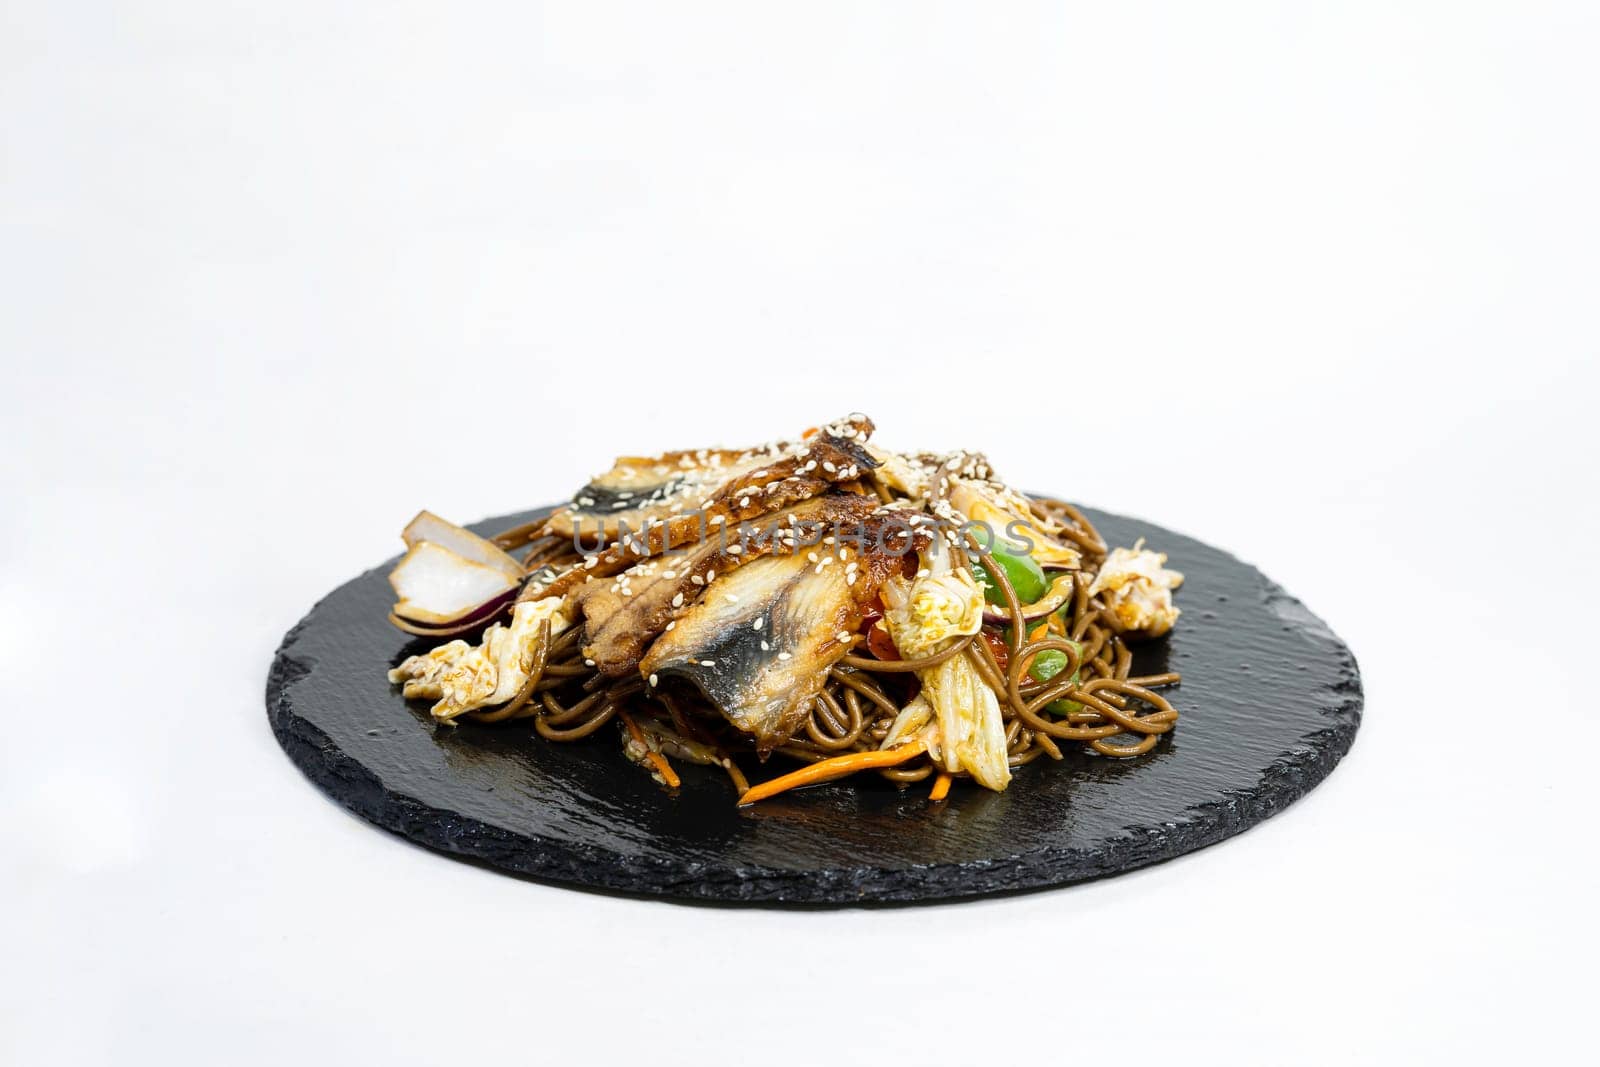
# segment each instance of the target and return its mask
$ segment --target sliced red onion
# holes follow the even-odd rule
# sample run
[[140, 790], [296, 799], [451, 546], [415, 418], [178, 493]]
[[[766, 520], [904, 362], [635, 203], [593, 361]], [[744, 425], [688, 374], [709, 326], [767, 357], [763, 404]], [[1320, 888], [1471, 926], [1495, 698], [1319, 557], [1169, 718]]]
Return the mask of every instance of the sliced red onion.
[[[1061, 607], [1073, 594], [1073, 579], [1069, 575], [1055, 580], [1050, 588], [1040, 600], [1031, 605], [1022, 605], [1022, 617], [1025, 622], [1032, 622], [1046, 617]], [[986, 604], [983, 614], [984, 622], [1003, 626], [1011, 623], [1012, 617], [1009, 611], [1003, 607]]]
[[391, 611], [387, 618], [393, 626], [409, 634], [425, 637], [453, 637], [481, 628], [502, 614], [514, 601], [517, 591], [513, 589], [474, 609], [457, 621], [438, 625], [423, 624], [408, 620]]
[[514, 577], [501, 570], [464, 557], [447, 547], [430, 541], [415, 543], [388, 577], [397, 595], [393, 614], [425, 628], [452, 627], [466, 620], [509, 592], [514, 592], [522, 583], [521, 573]]

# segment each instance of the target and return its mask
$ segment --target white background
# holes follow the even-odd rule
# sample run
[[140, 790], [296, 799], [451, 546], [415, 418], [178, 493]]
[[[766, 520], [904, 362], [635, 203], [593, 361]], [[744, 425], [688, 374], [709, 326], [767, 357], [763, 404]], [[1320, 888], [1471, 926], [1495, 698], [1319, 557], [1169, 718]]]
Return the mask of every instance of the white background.
[[[1595, 504], [1591, 498], [1600, 270], [1600, 16], [1587, 4], [547, 5], [252, 3], [32, 4], [0, 3], [0, 667], [7, 721], [0, 747], [0, 1061], [15, 1063], [581, 1062], [1254, 1062], [1575, 1058], [1593, 989]], [[765, 440], [855, 408], [871, 413], [889, 445], [985, 448], [1008, 479], [1157, 520], [1238, 552], [1300, 596], [1354, 646], [1367, 680], [1367, 718], [1354, 750], [1326, 784], [1283, 815], [1229, 843], [1154, 869], [1070, 890], [931, 909], [802, 913], [705, 909], [563, 892], [453, 863], [370, 828], [324, 799], [278, 751], [263, 716], [263, 681], [276, 641], [324, 591], [396, 550], [399, 527], [421, 505], [464, 521], [559, 498], [617, 452]]]

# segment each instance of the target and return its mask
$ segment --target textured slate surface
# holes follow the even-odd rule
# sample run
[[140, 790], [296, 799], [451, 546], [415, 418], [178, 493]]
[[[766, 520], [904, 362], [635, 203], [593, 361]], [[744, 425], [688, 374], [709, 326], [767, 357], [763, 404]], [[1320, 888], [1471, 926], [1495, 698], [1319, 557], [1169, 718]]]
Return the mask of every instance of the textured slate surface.
[[[530, 878], [595, 889], [709, 902], [826, 905], [922, 902], [1061, 885], [1134, 869], [1213, 844], [1273, 815], [1319, 783], [1350, 747], [1360, 721], [1363, 693], [1355, 658], [1321, 621], [1262, 574], [1225, 553], [1147, 523], [1090, 511], [1108, 541], [1126, 545], [1143, 535], [1188, 577], [1178, 601], [1185, 613], [1172, 636], [1141, 648], [1135, 671], [1181, 670], [1186, 680], [1171, 696], [1183, 715], [1177, 729], [1142, 760], [1111, 760], [1075, 753], [1059, 764], [1041, 760], [1021, 770], [1003, 795], [959, 783], [944, 806], [927, 805], [925, 784], [901, 792], [882, 781], [812, 787], [741, 811], [723, 772], [682, 765], [683, 789], [670, 795], [624, 758], [609, 728], [582, 744], [545, 744], [528, 725], [435, 727], [422, 707], [409, 707], [383, 677], [387, 667], [429, 643], [410, 641], [387, 623], [389, 561], [331, 592], [284, 638], [266, 685], [268, 716], [281, 746], [314, 783], [345, 808], [422, 845]], [[478, 523], [480, 533], [503, 529], [535, 512]]]

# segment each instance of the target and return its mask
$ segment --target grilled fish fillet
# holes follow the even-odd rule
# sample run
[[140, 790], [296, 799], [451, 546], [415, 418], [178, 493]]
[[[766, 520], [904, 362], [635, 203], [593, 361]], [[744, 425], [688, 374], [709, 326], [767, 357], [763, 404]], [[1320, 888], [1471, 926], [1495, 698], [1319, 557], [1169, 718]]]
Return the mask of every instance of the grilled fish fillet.
[[[588, 580], [611, 576], [649, 557], [707, 539], [719, 526], [732, 527], [790, 507], [820, 494], [835, 485], [856, 480], [876, 465], [862, 444], [872, 425], [862, 416], [863, 428], [848, 424], [832, 424], [803, 445], [763, 465], [731, 478], [701, 502], [696, 511], [664, 518], [586, 558], [584, 562], [544, 583], [530, 581], [518, 598], [524, 600], [567, 595]], [[842, 429], [851, 436], [834, 435], [834, 428]]]
[[690, 547], [686, 554], [654, 557], [634, 565], [611, 579], [599, 579], [580, 586], [574, 595], [588, 626], [584, 653], [601, 673], [616, 677], [636, 670], [645, 647], [665, 630], [667, 623], [701, 598], [709, 583], [721, 581], [738, 568], [768, 555], [799, 551], [803, 553], [837, 530], [858, 528], [876, 508], [876, 500], [848, 493], [833, 492], [802, 502], [791, 509], [730, 529], [718, 528], [718, 533]]
[[640, 672], [659, 684], [662, 679], [680, 678], [694, 685], [738, 729], [752, 735], [763, 755], [785, 742], [798, 729], [833, 665], [850, 650], [864, 610], [889, 574], [916, 570], [916, 552], [901, 555], [878, 547], [876, 521], [885, 514], [878, 508], [866, 523], [866, 546], [824, 545], [792, 554], [767, 555], [709, 583], [700, 599], [676, 617], [674, 626], [655, 640], [640, 663]]

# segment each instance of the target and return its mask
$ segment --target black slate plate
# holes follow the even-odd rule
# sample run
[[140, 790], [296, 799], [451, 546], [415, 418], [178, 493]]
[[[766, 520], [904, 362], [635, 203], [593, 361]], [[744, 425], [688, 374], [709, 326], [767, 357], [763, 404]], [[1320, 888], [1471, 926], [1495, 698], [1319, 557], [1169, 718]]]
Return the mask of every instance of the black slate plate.
[[[1360, 721], [1362, 690], [1355, 658], [1323, 623], [1257, 570], [1218, 550], [1147, 523], [1090, 511], [1108, 542], [1129, 545], [1143, 535], [1188, 577], [1177, 599], [1185, 614], [1170, 637], [1141, 647], [1135, 673], [1179, 669], [1185, 678], [1172, 697], [1182, 716], [1177, 729], [1143, 759], [1112, 760], [1075, 752], [1059, 764], [1041, 760], [1021, 770], [1003, 795], [959, 783], [944, 806], [928, 805], [925, 784], [900, 791], [882, 781], [836, 783], [787, 794], [749, 809], [737, 809], [726, 775], [714, 768], [682, 766], [683, 788], [671, 795], [623, 757], [609, 728], [585, 743], [545, 744], [528, 725], [435, 727], [423, 708], [408, 706], [384, 678], [385, 669], [429, 643], [410, 641], [386, 622], [391, 561], [337, 588], [287, 635], [274, 660], [267, 686], [268, 717], [283, 749], [325, 793], [359, 815], [420, 844], [522, 876], [587, 888], [709, 902], [832, 905], [929, 901], [1068, 884], [1153, 864], [1220, 841], [1273, 815], [1321, 781], [1350, 747]], [[474, 529], [487, 534], [533, 517], [533, 512], [481, 522]]]

